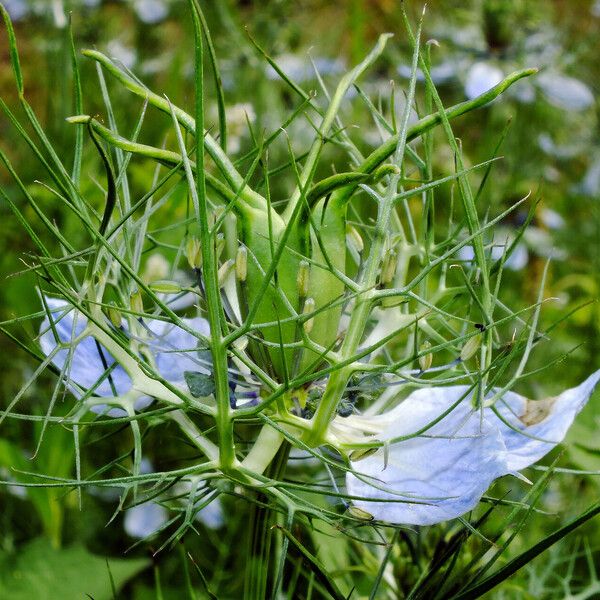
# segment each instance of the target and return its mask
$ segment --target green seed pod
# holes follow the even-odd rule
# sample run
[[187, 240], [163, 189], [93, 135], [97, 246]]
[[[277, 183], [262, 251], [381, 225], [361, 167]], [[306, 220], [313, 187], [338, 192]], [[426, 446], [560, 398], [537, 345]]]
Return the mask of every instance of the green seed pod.
[[[331, 347], [337, 337], [342, 310], [342, 300], [345, 290], [344, 282], [331, 270], [336, 270], [342, 273], [346, 273], [346, 205], [339, 206], [320, 200], [312, 212], [312, 223], [319, 225], [317, 231], [311, 230], [309, 235], [312, 264], [308, 296], [314, 300], [316, 309], [327, 307], [314, 317], [311, 338], [323, 347]], [[314, 362], [316, 356], [314, 352], [306, 350], [303, 354], [300, 368], [304, 369]]]

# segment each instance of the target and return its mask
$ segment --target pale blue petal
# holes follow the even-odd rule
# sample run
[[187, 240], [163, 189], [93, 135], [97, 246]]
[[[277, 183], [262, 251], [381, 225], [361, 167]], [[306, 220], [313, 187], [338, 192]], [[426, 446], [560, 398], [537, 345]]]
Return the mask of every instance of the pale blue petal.
[[376, 424], [388, 423], [379, 439], [387, 440], [415, 433], [437, 419], [465, 394], [465, 399], [453, 410], [425, 432], [411, 439], [394, 443], [390, 446], [386, 466], [384, 450], [380, 450], [368, 457], [351, 463], [355, 473], [368, 477], [366, 482], [350, 472], [347, 476], [347, 489], [351, 495], [364, 497], [370, 500], [354, 500], [354, 504], [380, 520], [402, 524], [428, 525], [458, 517], [476, 506], [482, 495], [496, 478], [506, 473], [505, 448], [499, 431], [471, 407], [468, 388], [462, 386], [422, 389], [415, 392], [390, 413], [368, 418]]
[[[147, 326], [155, 336], [149, 345], [152, 352], [155, 356], [157, 367], [162, 377], [168, 381], [176, 385], [186, 386], [184, 376], [184, 371], [195, 371], [210, 374], [210, 365], [206, 365], [206, 360], [198, 357], [198, 348], [199, 342], [198, 338], [172, 323], [156, 320], [147, 321]], [[200, 317], [191, 319], [182, 319], [186, 326], [207, 338], [210, 333], [208, 322]]]
[[[110, 367], [115, 361], [105, 348], [98, 345], [93, 337], [89, 336], [82, 340], [72, 349], [63, 348], [54, 355], [52, 363], [62, 371], [69, 359], [71, 366], [64, 371], [70, 382], [74, 383], [84, 389], [91, 389], [106, 371], [100, 352], [104, 357], [106, 364]], [[87, 319], [75, 309], [65, 302], [50, 298], [46, 298], [46, 302], [50, 311], [57, 335], [61, 343], [70, 344], [72, 340], [83, 332], [87, 324]], [[128, 392], [132, 385], [131, 380], [125, 371], [120, 365], [116, 365], [95, 389], [94, 394], [100, 396], [111, 397], [115, 395], [109, 379], [109, 375], [118, 396]], [[40, 346], [45, 354], [49, 355], [58, 345], [48, 317], [46, 317], [41, 324]], [[79, 398], [82, 394], [73, 385], [69, 385], [70, 390]]]
[[563, 440], [574, 419], [588, 401], [600, 379], [600, 369], [586, 379], [583, 383], [576, 387], [565, 391], [555, 398], [534, 401], [512, 392], [508, 392], [495, 404], [495, 408], [512, 427], [506, 424], [494, 414], [491, 408], [486, 408], [486, 417], [497, 426], [503, 437], [507, 450], [507, 464], [510, 471], [515, 472], [536, 462]]
[[166, 509], [160, 505], [153, 503], [147, 503], [138, 505], [126, 510], [124, 520], [124, 529], [129, 536], [140, 539], [145, 538], [151, 535], [167, 521], [168, 517]]

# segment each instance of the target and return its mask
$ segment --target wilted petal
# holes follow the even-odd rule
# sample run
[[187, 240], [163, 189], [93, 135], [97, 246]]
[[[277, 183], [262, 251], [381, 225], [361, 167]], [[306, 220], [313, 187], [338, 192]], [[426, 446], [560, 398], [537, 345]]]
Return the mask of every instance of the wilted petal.
[[502, 81], [504, 76], [502, 70], [492, 64], [485, 62], [477, 62], [468, 71], [465, 84], [465, 93], [468, 98], [472, 99], [486, 92]]
[[384, 450], [352, 463], [356, 475], [349, 473], [346, 481], [349, 494], [373, 500], [354, 500], [355, 504], [378, 519], [394, 523], [427, 525], [455, 518], [474, 508], [483, 494], [494, 480], [506, 472], [504, 445], [499, 431], [471, 407], [469, 388], [461, 386], [417, 390], [396, 408], [388, 413], [372, 417], [355, 417], [355, 425], [360, 428], [361, 421], [370, 421], [374, 429], [382, 427], [381, 434], [376, 436], [380, 441], [417, 433], [442, 416], [456, 401], [461, 403], [437, 423], [413, 438], [391, 444], [386, 467]]
[[[103, 377], [106, 370], [114, 364], [114, 359], [93, 337], [89, 336], [82, 340], [73, 348], [65, 348], [58, 351], [54, 356], [52, 361], [55, 366], [65, 372], [70, 381], [85, 389], [92, 388]], [[46, 301], [59, 342], [68, 345], [83, 332], [87, 324], [87, 318], [66, 302], [46, 297]], [[110, 397], [127, 393], [132, 387], [131, 380], [123, 368], [117, 364], [95, 389], [94, 394], [99, 396]], [[44, 353], [48, 355], [58, 346], [48, 315], [42, 322], [40, 330], [40, 344]], [[76, 396], [81, 397], [81, 393], [74, 386], [70, 385], [70, 389]], [[68, 360], [70, 366], [65, 368]]]
[[565, 391], [556, 397], [542, 400], [529, 400], [518, 394], [509, 391], [495, 404], [495, 408], [501, 416], [510, 426], [503, 422], [490, 408], [486, 408], [486, 416], [500, 431], [507, 449], [507, 463], [509, 471], [518, 471], [536, 462], [563, 440], [576, 415], [581, 411], [589, 399], [600, 379], [600, 369], [586, 379], [583, 383], [576, 387]]
[[591, 107], [594, 103], [594, 95], [588, 86], [579, 80], [553, 71], [546, 71], [537, 78], [536, 82], [548, 101], [559, 108], [570, 110], [583, 110]]

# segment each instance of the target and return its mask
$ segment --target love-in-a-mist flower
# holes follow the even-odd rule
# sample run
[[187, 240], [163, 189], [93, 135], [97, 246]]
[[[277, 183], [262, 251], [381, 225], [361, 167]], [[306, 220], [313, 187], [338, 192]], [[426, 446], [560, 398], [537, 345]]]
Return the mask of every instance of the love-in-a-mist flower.
[[504, 475], [514, 474], [537, 461], [563, 440], [575, 417], [587, 402], [600, 379], [599, 370], [577, 387], [565, 391], [557, 397], [543, 400], [529, 400], [513, 392], [502, 393], [493, 403], [487, 402], [480, 409], [473, 406], [473, 389], [466, 386], [433, 387], [418, 389], [390, 411], [374, 416], [335, 417], [330, 432], [342, 445], [361, 441], [378, 440], [387, 444], [374, 453], [356, 452], [346, 479], [348, 493], [354, 497], [353, 503], [379, 520], [400, 524], [429, 525], [458, 517], [474, 508], [494, 480]]
[[[136, 391], [133, 387], [131, 379], [122, 365], [116, 363], [114, 358], [93, 336], [88, 327], [88, 320], [82, 313], [65, 301], [46, 297], [45, 300], [49, 313], [40, 326], [40, 346], [47, 357], [53, 353], [52, 362], [61, 372], [66, 386], [78, 399], [88, 393], [87, 403], [94, 412], [106, 412], [107, 405], [115, 407], [108, 411], [108, 416], [123, 416], [127, 414], [123, 407], [129, 403], [133, 409], [141, 410], [151, 403], [152, 398]], [[175, 324], [156, 319], [145, 319], [136, 322], [137, 332], [131, 331], [124, 319], [118, 328], [130, 340], [135, 339], [138, 347], [144, 349], [145, 354], [140, 360], [151, 359], [158, 374], [172, 385], [187, 391], [185, 372], [210, 373], [209, 364], [198, 356], [198, 338]], [[185, 326], [205, 337], [209, 334], [208, 321], [198, 317], [190, 319], [181, 319]]]

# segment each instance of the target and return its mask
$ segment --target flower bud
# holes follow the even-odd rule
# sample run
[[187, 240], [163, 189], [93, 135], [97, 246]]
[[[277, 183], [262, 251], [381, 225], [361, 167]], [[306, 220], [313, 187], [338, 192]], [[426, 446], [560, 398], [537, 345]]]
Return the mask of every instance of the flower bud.
[[346, 228], [346, 232], [347, 242], [350, 246], [354, 248], [358, 254], [361, 254], [364, 249], [364, 243], [362, 238], [360, 234], [356, 228], [349, 224]]
[[[310, 297], [305, 300], [303, 310], [303, 314], [308, 314], [312, 313], [315, 309], [315, 302], [313, 298]], [[304, 330], [307, 334], [311, 332], [314, 324], [314, 318], [311, 317], [303, 323]]]
[[229, 260], [222, 264], [218, 271], [218, 283], [220, 288], [224, 286], [225, 283], [228, 276], [232, 270], [235, 264], [233, 260], [229, 258]]
[[[426, 371], [432, 366], [433, 356], [431, 352], [420, 356], [418, 360], [420, 367], [422, 371]], [[425, 341], [420, 348], [419, 354], [429, 349], [431, 345], [429, 341]]]
[[202, 257], [201, 246], [200, 242], [197, 238], [193, 237], [188, 237], [185, 247], [185, 253], [189, 264], [192, 269], [198, 269], [202, 267]]
[[466, 341], [461, 351], [460, 356], [461, 361], [466, 361], [473, 357], [481, 345], [482, 340], [482, 336], [479, 332], [479, 334], [475, 335]]
[[144, 311], [142, 296], [140, 292], [136, 291], [130, 295], [130, 306], [132, 311], [137, 314], [142, 314]]
[[301, 298], [305, 298], [309, 292], [310, 274], [310, 266], [307, 260], [301, 260], [299, 264], [298, 272], [297, 277], [297, 281], [298, 293]]
[[236, 256], [235, 262], [236, 276], [239, 282], [245, 282], [247, 277], [247, 250], [245, 246], [240, 246], [237, 251]]

